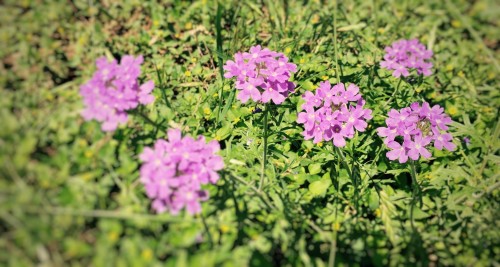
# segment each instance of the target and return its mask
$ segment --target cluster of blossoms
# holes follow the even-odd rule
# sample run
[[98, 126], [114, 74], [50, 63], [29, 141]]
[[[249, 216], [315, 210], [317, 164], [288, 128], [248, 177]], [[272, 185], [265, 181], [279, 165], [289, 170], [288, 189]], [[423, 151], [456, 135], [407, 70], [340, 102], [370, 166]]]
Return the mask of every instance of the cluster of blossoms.
[[[153, 148], [147, 147], [140, 156], [142, 163], [140, 170], [140, 181], [145, 187], [147, 196], [152, 200], [152, 208], [159, 213], [167, 211], [175, 215], [185, 208], [189, 214], [201, 213], [201, 201], [206, 201], [209, 197], [207, 191], [202, 189], [202, 185], [215, 184], [219, 178], [218, 171], [225, 167], [222, 157], [216, 154], [221, 148], [216, 140], [207, 143], [202, 135], [195, 139], [188, 136], [182, 137], [180, 130], [172, 129], [168, 131], [168, 140], [162, 139], [156, 141]], [[96, 61], [97, 69], [91, 80], [80, 87], [85, 106], [82, 115], [86, 120], [95, 119], [101, 123], [103, 131], [112, 131], [128, 120], [127, 111], [140, 105], [150, 103], [155, 100], [151, 93], [154, 87], [153, 80], [139, 85], [140, 67], [143, 61], [143, 57], [124, 56], [119, 64], [114, 60], [110, 62], [104, 57]], [[372, 119], [372, 110], [365, 108], [365, 102], [359, 93], [359, 88], [354, 84], [345, 85], [341, 82], [333, 86], [327, 81], [321, 83], [314, 93], [308, 91], [302, 96], [305, 102], [301, 107], [303, 111], [298, 114], [297, 122], [304, 125], [303, 135], [306, 140], [313, 139], [314, 143], [332, 140], [335, 146], [343, 148], [346, 144], [346, 138], [353, 138], [356, 132], [365, 132], [368, 120]], [[431, 107], [425, 101], [422, 105], [415, 103], [399, 111], [392, 109], [386, 122], [388, 127], [381, 127], [377, 129], [379, 135], [385, 138], [384, 143], [392, 150], [387, 153], [387, 158], [404, 163], [410, 158], [417, 161], [420, 156], [428, 158], [432, 155], [425, 147], [432, 142], [437, 149], [445, 148], [451, 151], [457, 147], [452, 143], [452, 136], [445, 132], [451, 120], [438, 105]], [[297, 65], [288, 62], [286, 55], [258, 46], [251, 47], [249, 52], [240, 52], [235, 54], [234, 61], [228, 60], [224, 66], [226, 78], [237, 77], [236, 87], [239, 91], [237, 98], [244, 103], [251, 99], [258, 103], [268, 103], [281, 104], [295, 88], [295, 84], [290, 81], [291, 74], [297, 72]], [[393, 76], [397, 77], [410, 75], [408, 69], [415, 68], [418, 74], [431, 75], [432, 63], [425, 61], [431, 58], [432, 53], [416, 40], [401, 40], [386, 48], [386, 54], [381, 66], [394, 71]]]
[[141, 73], [140, 67], [143, 61], [142, 55], [136, 58], [132, 56], [128, 55], [122, 58], [119, 65], [116, 60], [109, 62], [104, 56], [96, 60], [97, 70], [89, 81], [80, 87], [80, 94], [82, 95], [85, 108], [82, 113], [85, 120], [90, 120], [94, 119], [102, 123], [102, 131], [112, 131], [116, 129], [118, 125], [126, 123], [128, 119], [127, 110], [133, 109], [140, 104], [147, 104], [154, 101], [154, 96], [151, 95], [154, 85], [153, 81], [149, 81], [139, 86], [138, 78]]
[[210, 183], [215, 184], [219, 178], [217, 171], [223, 168], [224, 164], [221, 156], [214, 154], [220, 150], [219, 143], [214, 140], [206, 144], [205, 138], [201, 136], [196, 140], [188, 136], [184, 137], [181, 136], [181, 131], [176, 129], [170, 129], [168, 132], [168, 141], [163, 139], [157, 140], [153, 148], [146, 147], [140, 157], [140, 159], [143, 163], [140, 170], [140, 181], [144, 184], [147, 196], [153, 200], [152, 207], [156, 212], [161, 213], [167, 211], [173, 214], [176, 214], [185, 207], [189, 214], [196, 214], [201, 212], [201, 208], [200, 201], [206, 201], [209, 197], [207, 191], [202, 190], [201, 186]]
[[384, 143], [392, 150], [387, 153], [387, 157], [391, 160], [399, 159], [399, 163], [405, 163], [410, 158], [414, 160], [418, 160], [420, 155], [425, 158], [431, 157], [431, 153], [425, 148], [433, 141], [434, 147], [440, 150], [444, 148], [450, 151], [455, 150], [456, 146], [452, 141], [452, 135], [446, 132], [448, 126], [452, 121], [450, 117], [443, 113], [443, 108], [436, 104], [431, 108], [429, 104], [425, 101], [421, 106], [417, 101], [409, 106], [398, 111], [393, 109], [388, 113], [389, 117], [386, 120], [387, 127], [381, 127], [377, 129], [378, 135], [385, 138]]
[[338, 147], [343, 147], [346, 143], [345, 138], [352, 138], [356, 130], [361, 132], [365, 131], [367, 125], [366, 121], [372, 118], [370, 109], [364, 109], [364, 101], [359, 93], [359, 89], [356, 85], [350, 84], [346, 89], [343, 83], [336, 84], [332, 87], [328, 81], [321, 83], [314, 94], [308, 90], [302, 97], [306, 101], [301, 107], [304, 112], [299, 113], [297, 121], [299, 123], [304, 124], [305, 130], [303, 134], [306, 140], [314, 138], [313, 142], [316, 143], [326, 140], [328, 141], [333, 139], [333, 144]]
[[382, 62], [381, 61], [380, 66], [389, 70], [394, 70], [392, 74], [395, 77], [399, 77], [402, 75], [405, 77], [409, 76], [409, 69], [416, 69], [417, 73], [426, 76], [430, 75], [432, 73], [431, 69], [433, 65], [429, 60], [433, 54], [431, 50], [427, 50], [424, 45], [420, 43], [416, 38], [411, 40], [400, 40], [395, 42], [390, 46], [385, 48], [386, 53]]
[[236, 77], [237, 81], [235, 87], [240, 90], [237, 97], [242, 103], [246, 103], [251, 97], [254, 102], [268, 103], [272, 100], [276, 104], [281, 104], [285, 99], [295, 88], [295, 84], [289, 81], [291, 73], [298, 71], [296, 65], [288, 62], [288, 58], [281, 53], [270, 50], [266, 48], [262, 49], [260, 45], [251, 47], [249, 52], [237, 52], [233, 61], [229, 59], [223, 67], [225, 71], [224, 77], [229, 78]]

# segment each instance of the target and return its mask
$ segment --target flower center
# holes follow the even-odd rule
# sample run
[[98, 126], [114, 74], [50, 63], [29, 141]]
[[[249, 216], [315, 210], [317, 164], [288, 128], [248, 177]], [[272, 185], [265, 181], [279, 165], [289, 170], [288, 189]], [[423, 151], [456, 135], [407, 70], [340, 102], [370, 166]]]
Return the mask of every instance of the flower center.
[[422, 119], [417, 122], [417, 128], [422, 132], [423, 136], [430, 136], [431, 134], [431, 126], [430, 121], [426, 118]]
[[340, 105], [336, 105], [335, 104], [331, 105], [332, 114], [333, 113], [336, 111], [340, 110]]
[[332, 129], [334, 133], [339, 133], [341, 130], [341, 126], [337, 124], [335, 125], [334, 125]]
[[105, 87], [116, 90], [116, 88], [112, 85], [114, 84], [112, 84], [116, 77], [114, 77], [110, 79], [105, 82]]

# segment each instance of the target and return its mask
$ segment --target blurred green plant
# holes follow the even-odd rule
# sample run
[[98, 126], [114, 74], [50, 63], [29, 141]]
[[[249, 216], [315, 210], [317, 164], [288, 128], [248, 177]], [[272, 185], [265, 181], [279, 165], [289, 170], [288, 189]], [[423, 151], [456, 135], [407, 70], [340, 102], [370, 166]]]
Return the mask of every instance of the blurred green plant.
[[[197, 1], [190, 3], [183, 1], [48, 1], [42, 4], [37, 1], [6, 1], [0, 7], [0, 84], [2, 89], [0, 100], [0, 214], [0, 264], [10, 266], [53, 265], [213, 266], [280, 265], [292, 266], [359, 265], [491, 265], [500, 262], [499, 205], [500, 201], [499, 110], [499, 4], [492, 0], [468, 1], [341, 1], [336, 8], [331, 1]], [[220, 141], [227, 166], [217, 187], [210, 187], [211, 200], [203, 204], [202, 216], [153, 214], [138, 178], [137, 154], [165, 134], [168, 127], [177, 127], [192, 135], [201, 134]], [[92, 75], [94, 59], [103, 55], [118, 57], [124, 54], [144, 54], [144, 78], [155, 80], [156, 104], [139, 109], [127, 126], [108, 134], [102, 133], [97, 122], [83, 122], [78, 113], [82, 106], [77, 87]], [[411, 178], [407, 166], [388, 161], [375, 128], [382, 125], [387, 111], [423, 99], [445, 107], [454, 120], [453, 130], [459, 149], [453, 153], [433, 151], [433, 158], [417, 163], [418, 180], [422, 191], [422, 203], [413, 212], [415, 231], [410, 224]], [[235, 90], [220, 76], [220, 65], [233, 54], [258, 43], [284, 53], [300, 68], [294, 78], [299, 90], [283, 104], [271, 109], [268, 114], [266, 181], [260, 189], [263, 114], [254, 111], [264, 107], [233, 102]], [[295, 120], [301, 103], [300, 93], [313, 89], [323, 80], [357, 83], [375, 116], [368, 130], [352, 139], [344, 150], [346, 160], [339, 159], [331, 144], [304, 141]], [[401, 38], [417, 38], [434, 51], [434, 75], [421, 79], [396, 79], [379, 66], [384, 47]]]

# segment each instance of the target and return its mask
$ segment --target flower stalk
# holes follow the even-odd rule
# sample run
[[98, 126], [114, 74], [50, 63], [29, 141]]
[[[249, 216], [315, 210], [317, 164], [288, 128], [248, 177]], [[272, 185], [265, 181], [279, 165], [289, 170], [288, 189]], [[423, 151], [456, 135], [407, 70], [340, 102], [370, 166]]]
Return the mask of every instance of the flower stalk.
[[412, 197], [410, 213], [410, 217], [411, 225], [412, 229], [415, 229], [414, 222], [414, 208], [417, 201], [417, 195], [420, 190], [417, 180], [416, 168], [415, 167], [415, 162], [414, 160], [410, 160], [410, 172], [412, 180], [412, 186], [413, 190], [412, 193]]
[[260, 191], [263, 186], [263, 185], [265, 177], [265, 172], [267, 160], [267, 151], [268, 131], [268, 121], [269, 105], [267, 102], [264, 106], [263, 129], [264, 130], [263, 137], [263, 157], [261, 165], [261, 174], [259, 186]]

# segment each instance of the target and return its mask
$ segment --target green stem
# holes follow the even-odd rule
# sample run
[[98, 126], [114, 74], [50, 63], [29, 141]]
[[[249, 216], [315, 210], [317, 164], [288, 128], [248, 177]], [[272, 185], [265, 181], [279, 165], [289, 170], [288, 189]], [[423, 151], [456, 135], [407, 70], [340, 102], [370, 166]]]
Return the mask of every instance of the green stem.
[[416, 171], [415, 164], [414, 160], [411, 160], [410, 158], [410, 172], [412, 179], [412, 185], [413, 189], [412, 194], [411, 208], [410, 213], [410, 217], [411, 225], [412, 229], [415, 229], [414, 222], [414, 218], [413, 213], [416, 202], [417, 194], [419, 190], [419, 184], [418, 186]]
[[272, 210], [277, 208], [270, 202], [270, 201], [268, 196], [263, 192], [251, 184], [250, 184], [244, 180], [244, 179], [233, 174], [230, 175], [235, 178], [238, 181], [251, 189], [259, 196], [266, 206]]
[[401, 78], [400, 78], [396, 88], [391, 96], [388, 101], [387, 101], [385, 106], [388, 106], [392, 101], [395, 96], [399, 90], [401, 84], [403, 79]]
[[201, 219], [205, 229], [205, 231], [207, 234], [211, 249], [213, 246], [213, 240], [208, 226], [204, 216], [202, 215], [204, 214], [200, 214]]
[[[333, 237], [331, 242], [330, 253], [329, 257], [328, 266], [331, 267], [335, 266], [335, 262], [337, 247], [337, 235], [336, 224], [338, 223], [337, 218], [338, 210], [337, 201], [339, 194], [340, 196], [338, 185], [338, 175], [336, 181], [332, 181], [332, 183], [336, 189], [337, 190], [337, 194], [334, 199], [335, 214], [333, 230]], [[332, 178], [332, 174], [335, 170], [335, 165], [332, 161], [331, 171], [331, 175], [330, 175]]]
[[157, 128], [161, 128], [160, 129], [164, 130], [166, 129], [159, 124], [150, 119], [149, 117], [142, 112], [142, 110], [133, 110], [132, 109], [131, 114], [136, 115], [140, 117], [146, 122], [152, 125]]
[[353, 164], [353, 168], [349, 167], [349, 165], [341, 149], [335, 146], [336, 151], [339, 156], [341, 159], [342, 163], [346, 169], [354, 187], [354, 199], [356, 211], [356, 214], [360, 213], [359, 212], [359, 206], [358, 187], [358, 180], [354, 172], [354, 162]]
[[350, 168], [348, 164], [347, 165], [347, 161], [341, 149], [335, 146], [334, 146], [337, 153], [341, 159], [342, 163], [347, 170], [350, 177], [352, 178], [352, 173]]
[[171, 108], [171, 106], [165, 91], [165, 89], [163, 85], [163, 80], [159, 70], [155, 61], [153, 61], [153, 62], [157, 76], [159, 82], [159, 86], [158, 86], [162, 94], [162, 96], [164, 100], [166, 105], [170, 108]]
[[334, 9], [334, 41], [335, 59], [335, 63], [336, 67], [335, 71], [336, 73], [337, 83], [340, 83], [339, 64], [338, 63], [338, 51], [337, 36], [338, 38], [337, 31], [337, 13], [338, 15], [337, 8], [337, 1], [335, 0]]
[[265, 175], [265, 171], [267, 159], [267, 148], [268, 128], [268, 121], [269, 105], [270, 104], [266, 103], [264, 109], [263, 128], [264, 128], [263, 139], [263, 157], [261, 167], [261, 175], [260, 179], [259, 188], [257, 189], [261, 190], [263, 186]]
[[333, 235], [333, 239], [332, 237], [330, 252], [328, 265], [329, 267], [333, 267], [335, 266], [335, 262], [337, 246], [337, 231], [334, 230]]
[[217, 111], [216, 116], [216, 121], [218, 126], [220, 124], [220, 120], [221, 110], [223, 106], [222, 104], [223, 100], [223, 90], [224, 82], [225, 76], [224, 78], [223, 62], [222, 53], [223, 49], [222, 26], [221, 21], [223, 9], [221, 5], [220, 1], [217, 1], [217, 8], [215, 21], [216, 39], [216, 48], [218, 56], [217, 57], [218, 66], [221, 78], [221, 83], [219, 91]]

